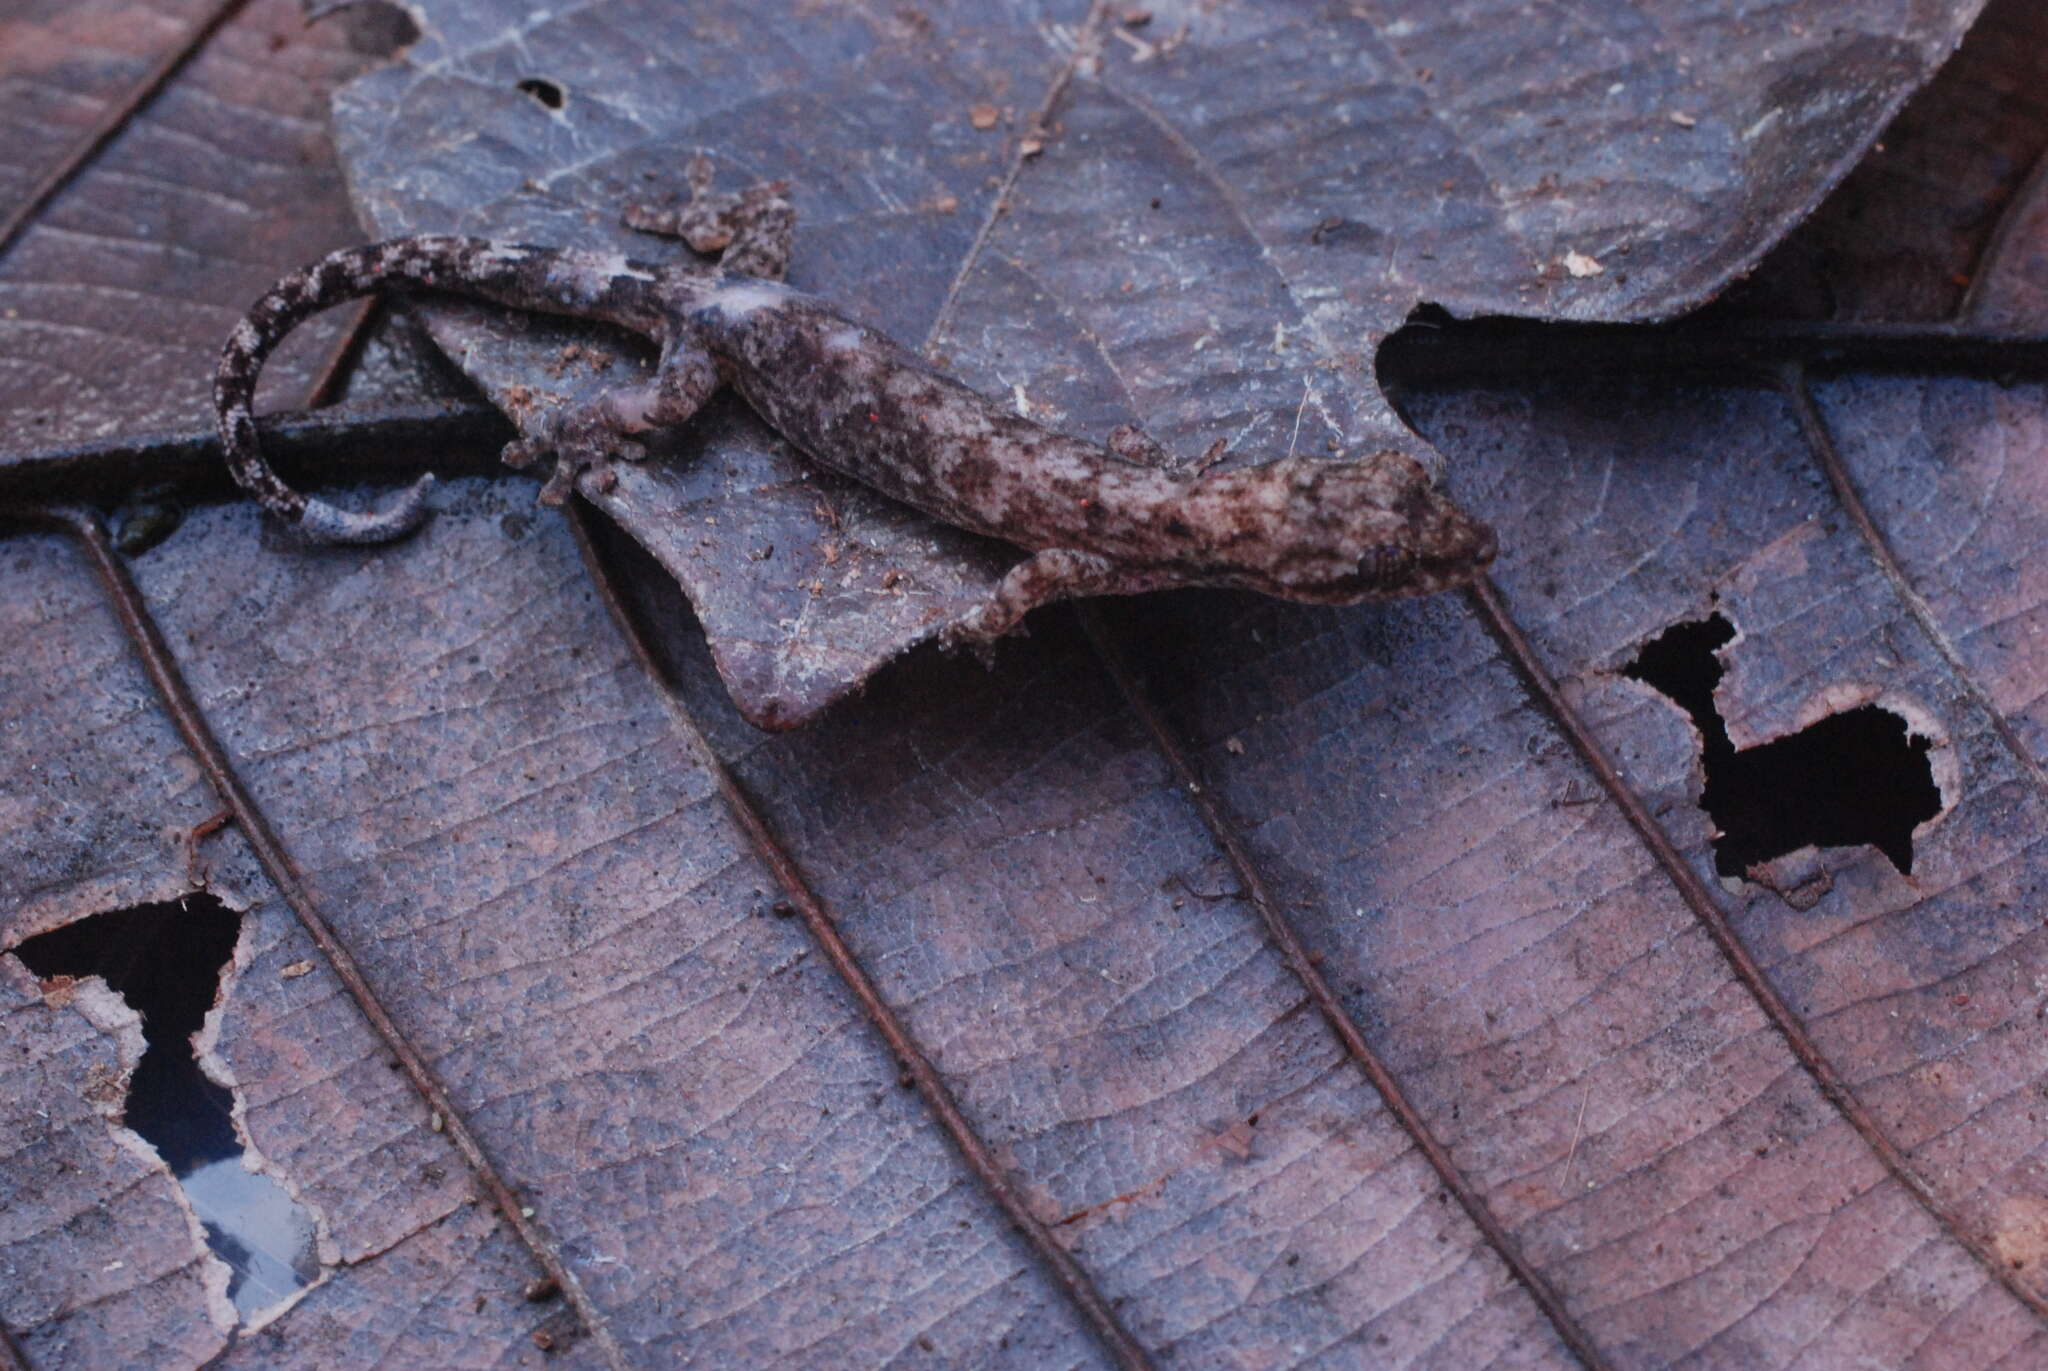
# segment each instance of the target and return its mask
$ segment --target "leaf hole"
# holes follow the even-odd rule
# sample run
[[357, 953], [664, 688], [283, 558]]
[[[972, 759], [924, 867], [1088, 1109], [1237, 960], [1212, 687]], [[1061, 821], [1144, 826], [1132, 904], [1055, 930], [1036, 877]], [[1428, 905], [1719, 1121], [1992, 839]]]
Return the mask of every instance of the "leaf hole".
[[543, 78], [531, 77], [519, 81], [516, 88], [529, 96], [549, 112], [559, 112], [566, 105], [566, 91], [559, 83]]
[[1719, 875], [1744, 877], [1757, 865], [1806, 847], [1872, 845], [1904, 875], [1913, 871], [1913, 829], [1941, 812], [1941, 797], [1928, 757], [1931, 740], [1912, 732], [1899, 713], [1871, 704], [1831, 715], [1791, 735], [1740, 751], [1733, 746], [1713, 695], [1725, 672], [1717, 653], [1736, 637], [1732, 623], [1718, 612], [1701, 621], [1677, 624], [1644, 646], [1623, 674], [1657, 689], [1690, 715], [1702, 740], [1703, 805], [1719, 833], [1713, 843]]
[[185, 1191], [213, 1251], [231, 1269], [229, 1296], [245, 1320], [311, 1283], [319, 1274], [312, 1219], [270, 1176], [246, 1170], [243, 1146], [234, 1126], [232, 1091], [204, 1073], [192, 1042], [219, 998], [222, 976], [240, 935], [240, 916], [203, 892], [174, 902], [144, 905], [89, 917], [22, 941], [12, 952], [40, 979], [99, 977], [139, 1015], [146, 1047], [129, 1080], [121, 1121], [155, 1148]]

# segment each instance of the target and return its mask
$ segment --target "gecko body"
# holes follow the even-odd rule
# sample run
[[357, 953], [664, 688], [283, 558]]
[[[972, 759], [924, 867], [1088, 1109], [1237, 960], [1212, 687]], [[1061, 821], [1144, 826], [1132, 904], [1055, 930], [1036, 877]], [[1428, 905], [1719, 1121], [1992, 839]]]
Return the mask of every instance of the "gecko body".
[[687, 422], [721, 385], [731, 385], [767, 423], [811, 459], [941, 520], [1033, 551], [952, 636], [985, 640], [1009, 631], [1029, 608], [1062, 597], [1198, 585], [1246, 588], [1292, 600], [1335, 604], [1429, 593], [1472, 579], [1494, 556], [1492, 533], [1441, 495], [1415, 460], [1391, 450], [1348, 461], [1288, 457], [1257, 466], [1185, 475], [1165, 469], [1157, 445], [1128, 427], [1098, 445], [1007, 412], [878, 331], [780, 282], [792, 219], [774, 187], [718, 197], [707, 192], [708, 171], [692, 166], [693, 201], [677, 210], [629, 210], [628, 224], [683, 236], [699, 251], [724, 251], [721, 265], [659, 266], [603, 253], [431, 234], [339, 251], [282, 281], [259, 301], [225, 346], [215, 385], [222, 443], [235, 478], [271, 511], [318, 541], [375, 542], [405, 535], [425, 517], [427, 477], [382, 511], [354, 514], [289, 488], [272, 473], [257, 447], [251, 400], [264, 357], [304, 317], [350, 298], [404, 286], [526, 310], [608, 322], [647, 337], [661, 349], [653, 377], [561, 409], [504, 454], [516, 467], [556, 459], [542, 500], [558, 503], [586, 468], [603, 481], [613, 460], [641, 456], [640, 437]]

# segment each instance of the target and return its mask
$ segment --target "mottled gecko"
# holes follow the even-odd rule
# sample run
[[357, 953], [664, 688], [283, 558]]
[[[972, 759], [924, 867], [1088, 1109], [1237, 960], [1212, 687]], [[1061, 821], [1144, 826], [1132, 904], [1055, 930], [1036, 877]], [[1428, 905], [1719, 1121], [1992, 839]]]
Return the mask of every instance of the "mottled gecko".
[[1240, 587], [1295, 601], [1334, 604], [1425, 594], [1473, 579], [1495, 555], [1491, 531], [1452, 505], [1413, 458], [1388, 450], [1346, 461], [1289, 457], [1256, 466], [1181, 475], [1165, 469], [1166, 453], [1134, 427], [1117, 428], [1102, 445], [1057, 432], [1002, 409], [889, 338], [781, 282], [795, 219], [778, 186], [714, 195], [702, 158], [689, 168], [693, 197], [677, 209], [629, 208], [630, 227], [682, 237], [699, 253], [723, 252], [720, 265], [655, 266], [612, 254], [428, 234], [338, 251], [286, 278], [261, 298], [225, 345], [214, 390], [222, 443], [235, 478], [269, 510], [318, 542], [380, 542], [410, 533], [425, 517], [430, 475], [378, 512], [354, 514], [285, 485], [260, 455], [251, 407], [256, 378], [269, 351], [305, 317], [346, 300], [404, 285], [534, 312], [604, 321], [646, 336], [661, 349], [654, 376], [554, 412], [538, 435], [509, 444], [504, 459], [519, 468], [556, 457], [541, 500], [559, 504], [584, 469], [605, 484], [612, 461], [641, 457], [640, 436], [686, 423], [721, 385], [731, 385], [769, 425], [812, 460], [944, 521], [1033, 551], [949, 637], [984, 641], [1008, 632], [1029, 609], [1058, 598], [1186, 586]]

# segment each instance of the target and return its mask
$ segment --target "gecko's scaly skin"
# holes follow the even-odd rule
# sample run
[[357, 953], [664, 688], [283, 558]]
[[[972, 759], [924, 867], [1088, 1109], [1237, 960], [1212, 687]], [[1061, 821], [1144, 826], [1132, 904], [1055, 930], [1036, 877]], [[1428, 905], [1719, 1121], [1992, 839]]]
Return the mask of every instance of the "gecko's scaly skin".
[[[1151, 447], [1146, 439], [1122, 429], [1106, 447], [1059, 433], [1002, 410], [884, 335], [777, 281], [783, 256], [774, 242], [690, 231], [689, 212], [639, 213], [636, 226], [663, 228], [725, 249], [759, 276], [702, 266], [658, 267], [612, 255], [449, 236], [418, 236], [337, 252], [283, 281], [261, 299], [225, 346], [215, 386], [222, 441], [235, 478], [267, 508], [320, 541], [376, 542], [406, 534], [424, 518], [427, 477], [384, 511], [353, 515], [289, 488], [272, 473], [257, 448], [250, 402], [263, 358], [300, 320], [335, 303], [401, 284], [524, 310], [610, 322], [651, 338], [662, 350], [655, 377], [555, 414], [542, 437], [512, 444], [506, 459], [523, 466], [552, 450], [558, 464], [542, 498], [559, 501], [580, 471], [639, 454], [636, 435], [686, 422], [720, 384], [730, 384], [770, 425], [813, 460], [949, 523], [1034, 550], [955, 634], [956, 638], [990, 638], [1008, 631], [1028, 609], [1056, 598], [1198, 585], [1246, 588], [1293, 600], [1334, 604], [1428, 593], [1470, 580], [1493, 558], [1493, 534], [1437, 493], [1419, 463], [1391, 450], [1353, 461], [1295, 458], [1209, 474], [1179, 475], [1119, 454]], [[770, 223], [786, 239], [787, 215]]]

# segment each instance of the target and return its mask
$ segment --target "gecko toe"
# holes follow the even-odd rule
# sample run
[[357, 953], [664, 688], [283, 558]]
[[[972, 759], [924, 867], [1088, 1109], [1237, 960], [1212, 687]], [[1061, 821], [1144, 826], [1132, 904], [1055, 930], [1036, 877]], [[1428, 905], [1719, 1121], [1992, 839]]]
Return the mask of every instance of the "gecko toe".
[[1003, 634], [986, 632], [977, 628], [973, 622], [977, 616], [971, 615], [966, 619], [955, 623], [940, 633], [936, 640], [942, 652], [950, 656], [966, 649], [986, 670], [994, 670], [996, 665], [996, 643]]
[[625, 203], [621, 211], [621, 221], [624, 226], [641, 232], [662, 233], [671, 231], [666, 227], [672, 220], [675, 206], [647, 200], [633, 200]]
[[993, 645], [1004, 636], [1030, 636], [1021, 614], [1011, 610], [998, 600], [992, 598], [970, 610], [943, 630], [937, 637], [941, 649], [949, 654], [964, 648], [971, 650], [984, 666], [993, 667]]
[[537, 439], [523, 438], [508, 443], [501, 449], [500, 458], [504, 464], [516, 470], [525, 470], [535, 466], [545, 459], [550, 450], [549, 445]]
[[538, 503], [550, 507], [559, 507], [565, 503], [574, 486], [573, 476], [568, 469], [558, 465], [541, 488], [536, 498]]

